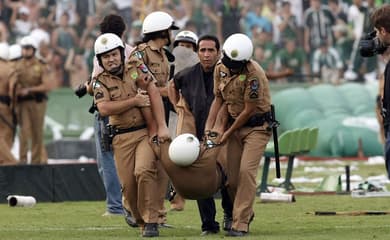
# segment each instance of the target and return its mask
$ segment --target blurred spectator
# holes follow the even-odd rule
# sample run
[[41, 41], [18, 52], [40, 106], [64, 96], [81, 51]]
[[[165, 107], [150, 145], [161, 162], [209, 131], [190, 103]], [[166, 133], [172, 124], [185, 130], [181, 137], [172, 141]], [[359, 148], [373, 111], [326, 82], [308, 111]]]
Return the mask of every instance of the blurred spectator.
[[350, 36], [347, 25], [340, 23], [332, 27], [334, 33], [335, 41], [335, 42], [334, 46], [339, 55], [341, 60], [343, 63], [343, 69], [346, 70], [349, 62], [351, 53], [352, 51], [353, 41], [354, 41]]
[[264, 49], [260, 46], [255, 46], [254, 49], [254, 54], [253, 59], [257, 62], [258, 62], [260, 66], [265, 70], [263, 71], [273, 71], [274, 67], [274, 58], [268, 57], [266, 55]]
[[229, 36], [235, 33], [241, 33], [242, 31], [240, 24], [242, 16], [241, 12], [242, 10], [238, 0], [225, 0], [224, 2], [218, 10], [217, 13], [218, 18], [217, 19], [217, 33], [219, 37], [221, 42], [222, 42]]
[[339, 0], [329, 0], [328, 3], [330, 9], [332, 13], [333, 13], [336, 20], [336, 24], [347, 24], [348, 20], [347, 14], [344, 12], [339, 4]]
[[258, 30], [258, 28], [254, 28], [256, 29], [252, 32], [253, 37], [251, 38], [254, 40], [252, 40], [255, 47], [258, 46], [262, 47], [264, 51], [265, 58], [273, 60], [277, 54], [278, 48], [274, 43], [272, 40], [272, 36], [271, 33], [270, 33], [263, 31]]
[[78, 0], [80, 1], [76, 1], [76, 11], [79, 17], [79, 23], [81, 26], [85, 26], [87, 21], [88, 16], [95, 16], [96, 12], [96, 5], [95, 0]]
[[16, 6], [13, 10], [10, 22], [11, 29], [13, 37], [13, 40], [17, 41], [23, 37], [28, 35], [30, 32], [34, 27], [34, 23], [29, 20], [29, 17], [30, 11], [26, 6], [22, 5], [14, 5]]
[[41, 12], [41, 8], [45, 6], [40, 3], [40, 0], [24, 0], [24, 2], [25, 6], [29, 9], [30, 13], [29, 16], [29, 20], [32, 22], [37, 22], [40, 16]]
[[5, 23], [5, 25], [9, 25], [12, 13], [12, 9], [6, 2], [6, 0], [0, 0], [0, 21], [1, 21]]
[[134, 46], [136, 42], [141, 40], [141, 36], [142, 22], [139, 20], [135, 20], [137, 21], [133, 21], [128, 37], [127, 42], [129, 45]]
[[96, 39], [95, 36], [91, 35], [88, 35], [85, 40], [84, 45], [80, 45], [80, 46], [83, 51], [83, 56], [84, 60], [87, 64], [88, 70], [88, 72], [92, 72], [93, 68], [94, 51], [94, 43]]
[[273, 22], [275, 18], [277, 15], [277, 9], [276, 2], [278, 1], [270, 0], [265, 0], [264, 3], [262, 10], [261, 15], [269, 21], [269, 22]]
[[0, 42], [8, 42], [9, 34], [7, 26], [3, 21], [0, 21]]
[[190, 23], [193, 22], [196, 26], [196, 30], [192, 29], [192, 30], [187, 26], [184, 28], [192, 31], [198, 35], [202, 35], [207, 34], [212, 32], [216, 32], [217, 26], [219, 19], [217, 15], [213, 12], [214, 10], [207, 4], [200, 2], [202, 1], [198, 1], [194, 3], [194, 8], [192, 17], [191, 21], [186, 23]]
[[193, 32], [196, 33], [198, 32], [195, 22], [191, 20], [189, 20], [188, 22], [187, 20], [185, 27], [182, 29], [188, 29], [188, 30]]
[[281, 46], [284, 44], [283, 40], [289, 38], [294, 38], [298, 39], [299, 33], [298, 23], [297, 18], [292, 12], [291, 9], [291, 5], [289, 1], [283, 0], [281, 7], [280, 13], [275, 17], [274, 24], [275, 27], [274, 32], [274, 42]]
[[98, 19], [102, 19], [106, 16], [115, 12], [115, 5], [113, 1], [111, 0], [97, 0], [98, 4], [97, 3], [96, 14]]
[[81, 35], [79, 46], [82, 47], [85, 45], [85, 40], [86, 42], [87, 37], [91, 36], [95, 38], [95, 39], [100, 35], [99, 30], [97, 26], [98, 26], [98, 22], [95, 15], [88, 15], [86, 19], [86, 24]]
[[[250, 30], [253, 26], [257, 26], [263, 31], [270, 32], [268, 33], [272, 32], [272, 23], [266, 18], [261, 15], [263, 5], [260, 1], [255, 3], [249, 4], [247, 11], [247, 12], [244, 19], [246, 28], [247, 28], [246, 32], [251, 38]], [[236, 31], [239, 32], [241, 31]]]
[[304, 13], [304, 47], [305, 51], [309, 54], [315, 49], [317, 49], [322, 41], [326, 41], [330, 44], [333, 44], [332, 38], [332, 31], [331, 27], [335, 24], [335, 19], [332, 13], [328, 7], [321, 5], [320, 0], [310, 0], [310, 7]]
[[353, 4], [349, 7], [348, 14], [348, 22], [353, 28], [353, 32], [354, 42], [353, 47], [350, 58], [350, 63], [348, 67], [348, 74], [345, 75], [348, 80], [355, 80], [359, 82], [364, 81], [364, 75], [375, 71], [377, 67], [377, 62], [378, 58], [375, 56], [369, 58], [365, 58], [361, 57], [358, 51], [358, 45], [361, 37], [373, 30], [369, 17], [371, 12], [373, 9], [372, 5], [370, 8], [363, 5], [363, 0], [353, 0]]
[[52, 46], [56, 51], [60, 53], [61, 57], [64, 59], [66, 59], [69, 48], [70, 49], [77, 46], [79, 41], [76, 31], [69, 25], [69, 15], [67, 12], [63, 12], [61, 17], [60, 20], [61, 18], [59, 25], [53, 31], [51, 36], [51, 40]]
[[[61, 24], [63, 13], [67, 13], [68, 15], [68, 24], [73, 25], [77, 23], [78, 15], [77, 17], [76, 6], [76, 0], [56, 0], [56, 15], [55, 13], [56, 18], [55, 20], [56, 24]], [[83, 0], [84, 3], [85, 0]]]
[[69, 75], [70, 82], [70, 86], [72, 89], [76, 89], [79, 85], [87, 81], [88, 79], [88, 73], [89, 75], [88, 67], [85, 61], [84, 60], [83, 56], [78, 50], [77, 52], [72, 48], [69, 52], [65, 65], [65, 70], [68, 71]]
[[[133, 0], [113, 0], [115, 6], [118, 13], [123, 19], [126, 25], [129, 28], [132, 24], [133, 17], [132, 16], [132, 10]], [[130, 29], [128, 29], [129, 32]]]
[[292, 71], [294, 75], [287, 78], [288, 82], [304, 82], [305, 75], [309, 72], [309, 69], [305, 53], [303, 49], [297, 46], [297, 42], [296, 39], [286, 39], [284, 48], [279, 51], [277, 57], [280, 64], [279, 71], [284, 72], [288, 72]]
[[320, 76], [320, 80], [324, 83], [340, 84], [342, 76], [343, 70], [343, 64], [339, 55], [337, 51], [333, 47], [329, 46], [327, 42], [323, 41], [318, 49], [314, 51], [313, 57], [313, 61], [311, 62], [312, 68], [312, 74]]

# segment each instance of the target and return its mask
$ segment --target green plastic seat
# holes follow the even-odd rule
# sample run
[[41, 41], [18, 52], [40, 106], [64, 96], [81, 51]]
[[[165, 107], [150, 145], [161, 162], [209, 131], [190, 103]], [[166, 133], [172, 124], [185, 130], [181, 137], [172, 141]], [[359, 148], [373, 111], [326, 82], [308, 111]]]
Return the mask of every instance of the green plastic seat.
[[311, 151], [315, 149], [317, 145], [319, 132], [319, 128], [318, 127], [314, 127], [310, 129], [309, 134], [309, 151]]
[[[284, 132], [278, 137], [279, 154], [282, 155], [286, 155], [290, 154], [291, 150], [291, 141], [293, 133], [293, 130], [288, 130]], [[264, 155], [265, 156], [274, 157], [275, 152], [274, 151], [274, 142], [268, 142]]]
[[292, 129], [291, 144], [290, 154], [294, 154], [295, 155], [299, 153], [300, 153], [301, 149], [301, 145], [302, 145], [301, 141], [302, 129], [294, 129], [293, 131]]
[[301, 144], [300, 149], [300, 153], [306, 153], [310, 151], [310, 133], [311, 128], [307, 127], [301, 130], [300, 143]]

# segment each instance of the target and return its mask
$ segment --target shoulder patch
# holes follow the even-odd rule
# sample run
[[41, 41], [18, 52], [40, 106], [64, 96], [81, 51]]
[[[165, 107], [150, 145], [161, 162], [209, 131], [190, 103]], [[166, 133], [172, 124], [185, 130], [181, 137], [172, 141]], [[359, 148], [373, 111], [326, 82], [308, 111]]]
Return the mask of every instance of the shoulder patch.
[[93, 84], [93, 89], [96, 89], [101, 87], [101, 84], [97, 81], [96, 80]]
[[144, 52], [140, 51], [135, 51], [133, 55], [137, 58], [139, 59], [143, 59]]
[[249, 94], [249, 98], [252, 99], [258, 98], [258, 92], [259, 86], [259, 82], [257, 78], [253, 78], [255, 79], [251, 79], [249, 84], [250, 90]]
[[239, 80], [241, 81], [245, 81], [246, 79], [246, 75], [245, 74], [241, 74], [240, 76], [239, 74]]
[[226, 73], [222, 71], [220, 71], [220, 77], [223, 78], [227, 76], [227, 73]]
[[137, 71], [133, 71], [133, 73], [132, 71], [130, 75], [131, 77], [131, 78], [135, 80], [136, 79], [138, 78], [138, 74]]

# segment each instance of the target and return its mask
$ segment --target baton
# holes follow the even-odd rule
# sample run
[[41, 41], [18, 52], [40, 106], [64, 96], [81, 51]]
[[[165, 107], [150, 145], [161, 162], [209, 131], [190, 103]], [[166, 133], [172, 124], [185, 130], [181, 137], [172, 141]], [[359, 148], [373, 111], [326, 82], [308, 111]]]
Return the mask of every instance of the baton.
[[272, 129], [273, 138], [274, 144], [274, 154], [275, 160], [276, 174], [276, 178], [280, 178], [281, 177], [280, 166], [279, 153], [278, 138], [277, 129], [279, 125], [279, 122], [276, 120], [275, 115], [275, 111], [274, 106], [272, 103], [271, 107]]

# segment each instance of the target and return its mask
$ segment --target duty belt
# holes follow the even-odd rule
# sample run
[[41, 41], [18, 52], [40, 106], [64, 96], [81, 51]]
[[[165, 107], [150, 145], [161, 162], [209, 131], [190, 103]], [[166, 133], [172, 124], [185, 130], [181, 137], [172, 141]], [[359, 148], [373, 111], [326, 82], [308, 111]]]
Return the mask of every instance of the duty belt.
[[0, 103], [2, 103], [8, 106], [10, 105], [11, 99], [9, 96], [6, 96], [0, 95]]
[[131, 132], [146, 128], [147, 127], [144, 123], [143, 125], [127, 128], [121, 129], [123, 128], [119, 128], [113, 127], [113, 134], [115, 135]]
[[[246, 127], [253, 127], [260, 126], [264, 125], [264, 123], [272, 121], [271, 120], [271, 113], [269, 112], [268, 112], [261, 114], [257, 113], [250, 117], [247, 121], [243, 126]], [[229, 118], [229, 122], [231, 125], [234, 121], [234, 119], [230, 117]]]
[[30, 94], [25, 96], [18, 96], [17, 101], [18, 99], [18, 102], [33, 100], [37, 101], [38, 102], [42, 102], [43, 100], [47, 100], [48, 98], [46, 94], [42, 93], [38, 93], [34, 94]]

